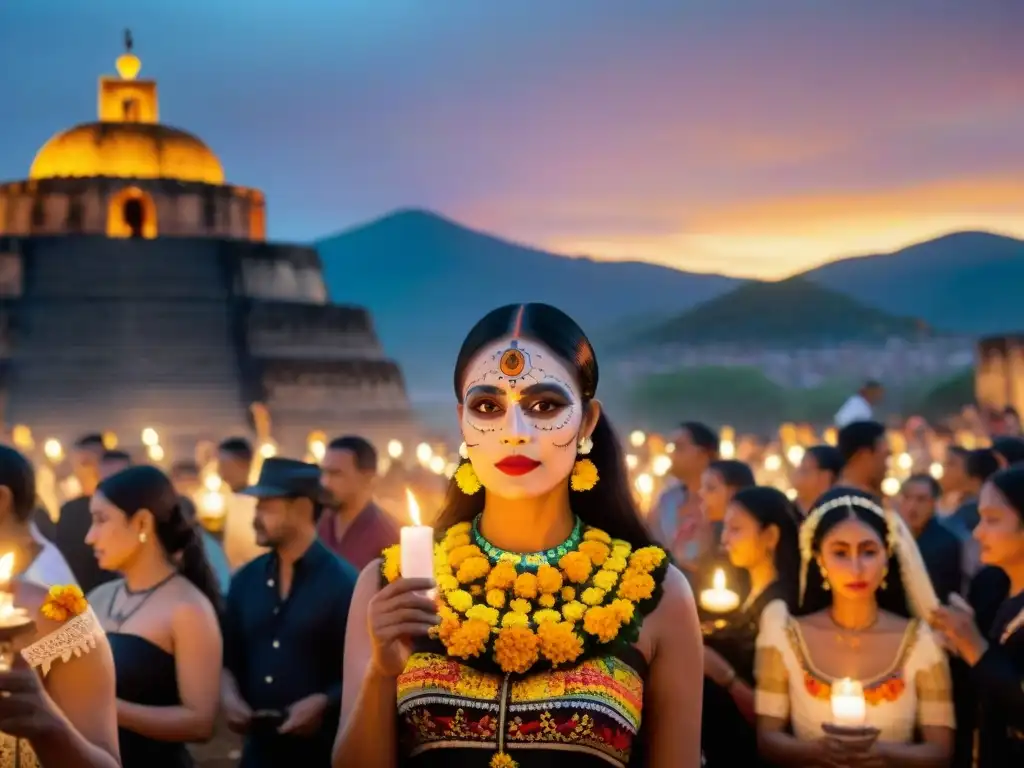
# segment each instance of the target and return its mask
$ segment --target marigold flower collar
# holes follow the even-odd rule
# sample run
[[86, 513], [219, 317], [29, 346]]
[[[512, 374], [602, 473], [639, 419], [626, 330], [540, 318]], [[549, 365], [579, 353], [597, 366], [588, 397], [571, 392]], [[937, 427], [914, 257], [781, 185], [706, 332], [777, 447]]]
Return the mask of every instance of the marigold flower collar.
[[[441, 621], [431, 637], [447, 654], [479, 669], [506, 675], [524, 675], [555, 667], [571, 665], [589, 657], [612, 654], [637, 640], [644, 617], [656, 607], [661, 595], [661, 585], [670, 560], [663, 548], [651, 546], [633, 550], [630, 544], [578, 520], [572, 535], [562, 545], [543, 552], [524, 555], [503, 551], [482, 538], [475, 521], [452, 526], [435, 546], [434, 561]], [[396, 544], [383, 552], [382, 577], [389, 583], [399, 577], [400, 546]]]

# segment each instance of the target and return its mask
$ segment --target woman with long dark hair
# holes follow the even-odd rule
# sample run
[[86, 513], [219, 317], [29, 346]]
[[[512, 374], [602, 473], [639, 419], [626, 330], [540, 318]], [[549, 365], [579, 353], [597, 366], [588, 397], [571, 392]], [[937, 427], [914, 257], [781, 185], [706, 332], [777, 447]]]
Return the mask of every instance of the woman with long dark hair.
[[[37, 584], [18, 580], [3, 585], [3, 592], [13, 591], [13, 605], [24, 610], [35, 623], [12, 643], [17, 652], [4, 649], [0, 677], [0, 768], [26, 768], [40, 765], [67, 768], [119, 768], [114, 691], [114, 671], [109, 647], [97, 618], [77, 586], [56, 584], [49, 590]], [[27, 528], [36, 504], [36, 479], [32, 465], [18, 450], [0, 445], [0, 556], [13, 556], [13, 569], [21, 572], [31, 560], [32, 546]]]
[[[361, 574], [348, 621], [342, 714], [333, 765], [414, 766], [566, 767], [625, 766], [696, 768], [700, 762], [700, 632], [689, 586], [661, 548], [653, 546], [634, 506], [619, 441], [596, 399], [598, 368], [592, 345], [577, 324], [556, 308], [543, 304], [507, 305], [488, 314], [470, 331], [460, 351], [453, 376], [465, 458], [456, 472], [439, 519], [433, 580], [401, 577], [402, 552], [396, 546]], [[436, 587], [437, 601], [424, 593]]]
[[212, 735], [219, 702], [222, 643], [215, 606], [219, 604], [219, 588], [204, 556], [201, 538], [194, 522], [184, 514], [179, 495], [165, 474], [153, 466], [135, 466], [103, 479], [91, 500], [92, 523], [86, 538], [103, 569], [119, 573], [122, 578], [97, 587], [90, 597], [110, 638], [117, 676], [117, 706], [120, 747], [124, 768], [184, 768], [193, 764], [185, 743], [206, 740]]
[[755, 765], [759, 762], [754, 724], [754, 671], [755, 643], [762, 613], [768, 605], [778, 600], [795, 610], [800, 559], [798, 540], [798, 512], [786, 496], [775, 487], [755, 486], [736, 491], [727, 507], [722, 542], [732, 565], [746, 574], [750, 589], [747, 598], [736, 612], [720, 622], [708, 625], [705, 638], [704, 664], [705, 676], [703, 746], [710, 766]]
[[[820, 763], [838, 765], [867, 763], [894, 766], [946, 766], [951, 755], [954, 721], [947, 659], [924, 621], [938, 602], [913, 538], [900, 516], [885, 512], [873, 495], [839, 486], [824, 494], [800, 528], [800, 602], [796, 618], [778, 601], [764, 610], [757, 642], [756, 706], [761, 754], [777, 765], [792, 766]], [[878, 729], [878, 740], [853, 744], [826, 737], [822, 727], [834, 721], [830, 701], [833, 685], [846, 677], [862, 684], [866, 725]], [[851, 759], [849, 750], [861, 750]]]
[[932, 617], [933, 625], [946, 639], [950, 647], [970, 666], [975, 695], [981, 704], [978, 768], [1007, 768], [1024, 764], [1024, 656], [1024, 467], [1014, 466], [992, 475], [983, 487], [979, 499], [980, 521], [972, 534], [980, 544], [981, 560], [985, 565], [1003, 570], [1009, 582], [1008, 594], [996, 612], [987, 633], [979, 629], [975, 615], [963, 606], [952, 605], [939, 608]]

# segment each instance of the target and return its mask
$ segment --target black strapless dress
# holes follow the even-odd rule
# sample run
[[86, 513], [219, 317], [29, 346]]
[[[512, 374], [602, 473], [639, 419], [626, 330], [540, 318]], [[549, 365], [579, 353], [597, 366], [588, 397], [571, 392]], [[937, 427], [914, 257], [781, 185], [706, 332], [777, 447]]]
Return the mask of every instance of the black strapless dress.
[[[174, 657], [150, 641], [135, 635], [116, 633], [108, 633], [116, 669], [116, 694], [119, 699], [144, 706], [164, 707], [180, 705]], [[123, 768], [191, 768], [194, 764], [185, 744], [156, 740], [119, 727], [119, 742]]]

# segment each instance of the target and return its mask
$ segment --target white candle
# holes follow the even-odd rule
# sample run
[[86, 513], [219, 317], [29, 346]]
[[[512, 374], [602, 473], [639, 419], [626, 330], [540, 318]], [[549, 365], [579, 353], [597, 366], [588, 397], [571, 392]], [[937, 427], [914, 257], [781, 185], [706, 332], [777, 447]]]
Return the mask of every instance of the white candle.
[[859, 681], [848, 678], [844, 678], [833, 682], [831, 689], [831, 706], [834, 725], [846, 727], [864, 727], [866, 720], [866, 705], [862, 685]]
[[10, 581], [12, 576], [14, 563], [14, 553], [8, 553], [0, 558], [0, 624], [8, 622], [15, 613], [13, 598], [13, 594], [10, 590]]
[[703, 590], [700, 594], [700, 604], [706, 611], [717, 613], [726, 613], [736, 609], [740, 602], [738, 594], [726, 588], [726, 584], [724, 571], [719, 568], [714, 572], [712, 589]]
[[422, 525], [418, 503], [410, 490], [406, 489], [409, 514], [412, 525], [403, 526], [400, 531], [400, 570], [402, 578], [423, 578], [432, 579], [434, 575], [433, 559], [434, 541], [433, 527]]

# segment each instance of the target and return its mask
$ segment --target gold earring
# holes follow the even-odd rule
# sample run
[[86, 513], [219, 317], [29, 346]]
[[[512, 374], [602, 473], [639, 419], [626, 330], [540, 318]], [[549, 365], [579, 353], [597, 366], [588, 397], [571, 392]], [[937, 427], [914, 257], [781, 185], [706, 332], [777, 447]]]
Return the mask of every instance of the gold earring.
[[825, 567], [819, 564], [819, 569], [821, 574], [822, 580], [822, 586], [825, 591], [830, 591], [830, 584], [828, 580], [828, 576], [827, 571]]
[[459, 456], [463, 459], [467, 459], [469, 458], [467, 442], [463, 441], [460, 446], [458, 452]]
[[465, 495], [472, 495], [478, 492], [483, 487], [471, 463], [467, 461], [463, 461], [458, 467], [454, 475], [454, 479], [457, 486]]
[[886, 566], [883, 571], [883, 574], [880, 588], [883, 590], [887, 588], [888, 585], [887, 580], [888, 571], [888, 567]]
[[148, 541], [148, 537], [146, 533], [144, 532], [140, 532], [138, 538], [139, 542], [144, 544]]

